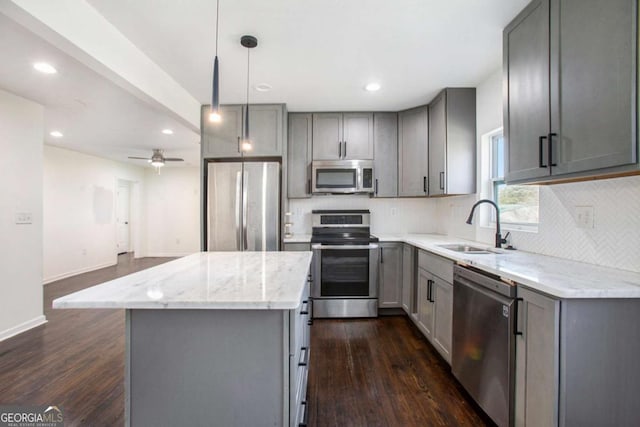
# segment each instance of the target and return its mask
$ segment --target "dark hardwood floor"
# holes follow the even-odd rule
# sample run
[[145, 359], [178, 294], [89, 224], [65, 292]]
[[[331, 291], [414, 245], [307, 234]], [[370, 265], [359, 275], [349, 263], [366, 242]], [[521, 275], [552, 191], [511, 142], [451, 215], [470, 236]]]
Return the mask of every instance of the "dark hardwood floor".
[[389, 316], [376, 319], [338, 320], [315, 320], [312, 328], [309, 385], [309, 425], [317, 427], [326, 426], [479, 426], [492, 425], [491, 421], [476, 409], [452, 375], [446, 363], [405, 316]]
[[[406, 317], [394, 316], [368, 320], [315, 320], [312, 329], [312, 347], [309, 383], [309, 426], [482, 426], [488, 423], [470, 403], [451, 374], [448, 367]], [[55, 298], [95, 284], [166, 262], [170, 258], [154, 258], [134, 259], [123, 255], [118, 265], [58, 281], [44, 287], [44, 311], [48, 320], [47, 324], [0, 343], [0, 404], [37, 405], [57, 405], [63, 408], [66, 426], [116, 426], [124, 424], [124, 310], [51, 310], [51, 302]]]

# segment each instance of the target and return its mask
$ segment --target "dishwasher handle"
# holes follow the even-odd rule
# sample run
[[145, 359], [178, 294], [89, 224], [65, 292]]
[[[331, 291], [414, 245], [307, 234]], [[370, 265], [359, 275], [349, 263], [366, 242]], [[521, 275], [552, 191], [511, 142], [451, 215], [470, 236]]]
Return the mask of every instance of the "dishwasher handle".
[[522, 336], [523, 332], [518, 330], [519, 308], [519, 302], [523, 301], [523, 298], [515, 298], [514, 305], [513, 304], [514, 310], [514, 335], [518, 335]]

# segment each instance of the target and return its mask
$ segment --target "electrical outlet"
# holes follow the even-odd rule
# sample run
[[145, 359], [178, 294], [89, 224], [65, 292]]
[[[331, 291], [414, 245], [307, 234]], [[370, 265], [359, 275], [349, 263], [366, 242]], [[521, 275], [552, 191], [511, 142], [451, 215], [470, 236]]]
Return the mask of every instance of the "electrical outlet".
[[575, 219], [576, 223], [579, 228], [592, 229], [594, 228], [594, 206], [575, 206]]
[[32, 224], [33, 220], [31, 212], [17, 212], [15, 215], [15, 224]]

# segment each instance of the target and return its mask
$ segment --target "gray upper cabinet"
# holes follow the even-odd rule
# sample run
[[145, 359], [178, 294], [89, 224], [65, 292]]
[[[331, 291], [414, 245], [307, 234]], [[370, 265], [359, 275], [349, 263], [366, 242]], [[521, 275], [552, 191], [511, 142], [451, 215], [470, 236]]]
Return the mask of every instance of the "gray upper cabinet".
[[313, 117], [313, 160], [324, 160], [373, 159], [373, 113], [315, 113]]
[[374, 197], [397, 197], [398, 193], [398, 113], [374, 113], [373, 121], [374, 125], [374, 129], [373, 133], [374, 139], [374, 166], [375, 180]]
[[536, 0], [527, 6], [504, 30], [503, 39], [505, 91], [504, 106], [504, 122], [507, 145], [507, 162], [506, 181], [511, 182], [530, 182], [586, 176], [637, 170], [636, 100], [637, 52], [637, 6], [635, 0], [614, 0], [607, 2], [572, 0]]
[[319, 113], [313, 115], [313, 160], [337, 160], [342, 157], [343, 123], [342, 113]]
[[551, 92], [552, 174], [565, 174], [618, 166], [637, 162], [636, 117], [637, 5], [635, 0], [609, 0], [605, 2], [577, 0], [551, 0]]
[[429, 196], [476, 193], [476, 135], [475, 88], [446, 88], [429, 104]]
[[398, 126], [398, 141], [399, 145], [398, 154], [398, 192], [399, 196], [426, 196], [428, 192], [428, 127], [429, 123], [428, 116], [428, 108], [426, 106], [400, 112], [398, 117], [399, 121]]
[[350, 160], [370, 160], [374, 159], [374, 115], [371, 113], [344, 113], [343, 118], [343, 136], [342, 159]]
[[201, 146], [202, 158], [229, 157], [240, 157], [240, 152], [239, 139], [242, 134], [243, 106], [239, 105], [233, 105], [221, 106], [220, 111], [222, 117], [221, 121], [216, 123], [209, 121], [210, 105], [203, 105], [201, 109], [201, 123], [202, 135]]
[[[240, 141], [244, 120], [244, 105], [227, 105], [221, 106], [222, 121], [217, 123], [210, 122], [208, 118], [210, 106], [202, 106], [201, 122], [202, 136], [201, 149], [203, 158], [225, 158], [240, 157]], [[285, 108], [283, 104], [258, 104], [249, 106], [249, 133], [254, 146], [250, 152], [245, 153], [246, 156], [282, 156], [283, 149]]]
[[312, 114], [296, 113], [290, 113], [288, 117], [288, 161], [287, 165], [288, 193], [288, 198], [304, 198], [311, 197], [310, 186], [310, 167], [312, 151]]
[[283, 131], [284, 119], [286, 112], [283, 104], [266, 104], [262, 105], [249, 105], [249, 129], [250, 137], [253, 143], [253, 149], [244, 155], [251, 156], [282, 156], [283, 140]]
[[402, 281], [403, 265], [402, 261], [403, 257], [403, 243], [380, 243], [379, 284], [379, 308], [398, 308], [402, 307]]

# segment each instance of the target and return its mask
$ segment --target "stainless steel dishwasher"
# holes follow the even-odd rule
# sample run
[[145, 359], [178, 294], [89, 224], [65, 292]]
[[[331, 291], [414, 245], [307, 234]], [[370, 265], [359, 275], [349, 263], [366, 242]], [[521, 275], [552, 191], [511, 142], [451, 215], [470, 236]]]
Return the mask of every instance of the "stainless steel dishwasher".
[[471, 267], [454, 266], [452, 372], [459, 381], [476, 402], [499, 427], [513, 425], [513, 407], [515, 354], [514, 323], [517, 316], [517, 308], [515, 299], [516, 287], [501, 281], [499, 277], [475, 270]]

